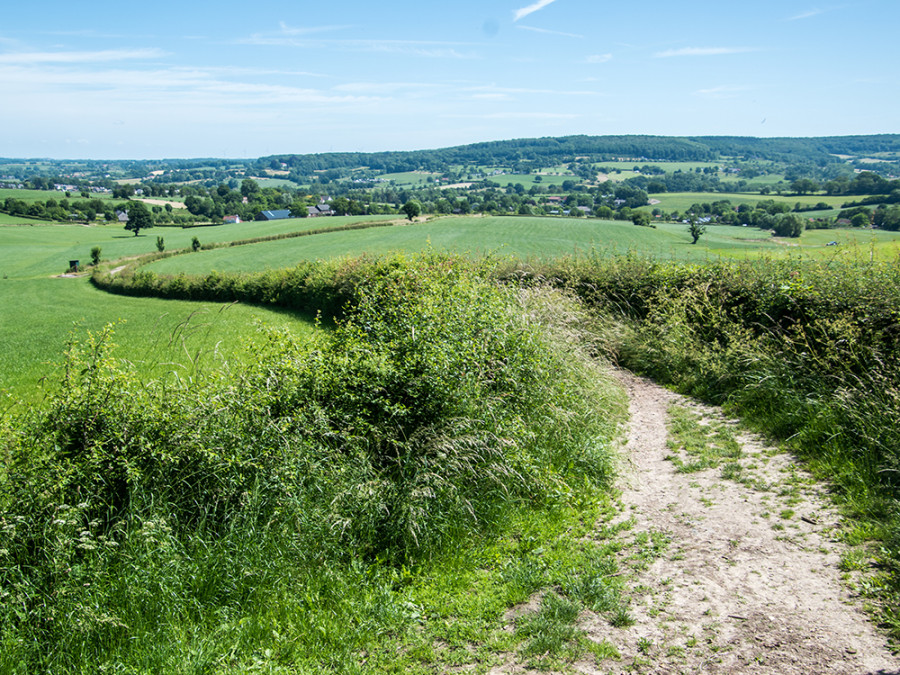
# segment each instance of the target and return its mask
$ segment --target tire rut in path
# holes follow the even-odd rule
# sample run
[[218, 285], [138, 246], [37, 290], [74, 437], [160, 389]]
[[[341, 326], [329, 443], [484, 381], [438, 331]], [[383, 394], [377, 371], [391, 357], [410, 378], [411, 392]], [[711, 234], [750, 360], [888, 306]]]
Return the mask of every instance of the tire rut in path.
[[[899, 673], [900, 661], [885, 648], [885, 639], [873, 628], [841, 582], [838, 567], [841, 549], [832, 536], [838, 517], [817, 487], [786, 454], [774, 452], [751, 435], [736, 434], [746, 456], [741, 461], [755, 477], [755, 486], [722, 479], [718, 468], [692, 473], [678, 473], [667, 457], [667, 410], [672, 403], [692, 407], [708, 420], [719, 415], [716, 409], [702, 407], [630, 373], [619, 371], [617, 375], [629, 394], [631, 419], [621, 485], [626, 517], [635, 523], [625, 538], [641, 532], [664, 532], [670, 540], [669, 546], [644, 569], [637, 569], [632, 594], [633, 627], [614, 630], [599, 620], [584, 627], [593, 638], [613, 640], [623, 656], [617, 663], [605, 662], [598, 672], [698, 673]], [[789, 512], [778, 486], [801, 486], [801, 495], [793, 489]]]

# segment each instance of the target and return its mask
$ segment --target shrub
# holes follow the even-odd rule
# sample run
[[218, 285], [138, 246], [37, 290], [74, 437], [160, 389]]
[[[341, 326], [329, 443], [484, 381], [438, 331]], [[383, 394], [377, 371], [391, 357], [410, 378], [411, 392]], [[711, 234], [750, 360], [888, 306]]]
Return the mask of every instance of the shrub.
[[[612, 470], [609, 443], [623, 406], [573, 342], [558, 345], [534, 319], [537, 301], [485, 279], [485, 270], [444, 256], [347, 261], [318, 268], [310, 266], [248, 280], [211, 274], [200, 283], [182, 277], [187, 288], [278, 296], [295, 283], [320, 296], [348, 300], [334, 329], [300, 345], [284, 332], [264, 332], [252, 363], [191, 381], [141, 383], [112, 356], [109, 331], [69, 347], [61, 386], [43, 409], [0, 423], [7, 470], [0, 478], [0, 654], [0, 665], [23, 663], [29, 670], [65, 672], [104, 664], [171, 671], [212, 621], [221, 622], [230, 654], [255, 652], [259, 642], [244, 625], [248, 612], [265, 624], [275, 593], [302, 605], [277, 621], [332, 622], [326, 639], [312, 624], [294, 650], [316, 664], [325, 640], [351, 641], [358, 612], [343, 597], [360, 602], [382, 566], [410, 566], [498, 530], [516, 510], [564, 504], [608, 485]], [[147, 272], [133, 274], [130, 286], [156, 292], [157, 280]], [[232, 630], [246, 637], [246, 646], [226, 638]]]

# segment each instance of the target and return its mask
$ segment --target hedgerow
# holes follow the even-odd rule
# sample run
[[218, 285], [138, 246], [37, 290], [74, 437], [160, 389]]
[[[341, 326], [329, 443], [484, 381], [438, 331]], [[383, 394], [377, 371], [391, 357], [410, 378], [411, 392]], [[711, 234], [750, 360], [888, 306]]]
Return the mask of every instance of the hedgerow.
[[[196, 379], [142, 383], [115, 355], [110, 331], [69, 345], [61, 385], [45, 407], [3, 421], [3, 447], [8, 468], [0, 481], [0, 671], [78, 672], [103, 666], [145, 671], [202, 672], [224, 663], [249, 663], [261, 642], [273, 645], [272, 625], [292, 636], [279, 660], [319, 668], [336, 667], [380, 632], [396, 628], [389, 571], [424, 564], [432, 557], [502, 531], [516, 512], [555, 508], [609, 487], [612, 475], [611, 443], [623, 403], [574, 344], [560, 344], [529, 312], [529, 296], [489, 280], [478, 267], [444, 255], [353, 261], [268, 275], [247, 284], [227, 277], [171, 280], [183, 293], [255, 292], [262, 301], [341, 306], [342, 314], [332, 329], [299, 343], [286, 332], [263, 332], [253, 361]], [[254, 638], [256, 625], [268, 626], [266, 636]], [[141, 287], [140, 271], [131, 281]]]

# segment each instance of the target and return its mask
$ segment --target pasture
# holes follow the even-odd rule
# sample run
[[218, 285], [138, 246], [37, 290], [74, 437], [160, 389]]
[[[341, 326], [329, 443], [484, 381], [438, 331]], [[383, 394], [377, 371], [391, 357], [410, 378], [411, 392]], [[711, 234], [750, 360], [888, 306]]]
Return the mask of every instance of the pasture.
[[646, 210], [658, 208], [664, 211], [684, 211], [694, 204], [710, 203], [722, 200], [728, 200], [735, 207], [745, 204], [755, 207], [761, 201], [770, 201], [787, 204], [793, 208], [797, 203], [812, 206], [822, 202], [831, 206], [835, 209], [832, 215], [836, 215], [842, 204], [853, 199], [846, 196], [806, 195], [797, 195], [793, 194], [783, 195], [772, 194], [766, 195], [747, 193], [732, 193], [728, 192], [718, 193], [673, 192], [652, 194], [651, 198], [660, 203], [639, 208]]
[[[167, 248], [188, 248], [194, 235], [207, 244], [323, 226], [316, 218], [202, 228], [155, 228], [135, 237], [118, 225], [88, 227], [81, 225], [36, 225], [29, 227], [0, 227], [0, 390], [8, 390], [17, 398], [34, 401], [43, 395], [38, 383], [60, 362], [66, 341], [72, 336], [83, 337], [86, 330], [99, 331], [105, 324], [119, 322], [114, 340], [121, 346], [118, 355], [135, 363], [144, 376], [176, 373], [185, 377], [202, 365], [222, 364], [244, 352], [258, 322], [286, 327], [303, 333], [311, 328], [305, 317], [249, 306], [222, 306], [209, 303], [119, 298], [96, 290], [85, 277], [60, 278], [72, 258], [87, 264], [92, 246], [101, 246], [103, 259], [117, 259], [156, 251], [156, 236], [164, 236]], [[348, 223], [349, 218], [332, 218], [328, 224]]]
[[691, 246], [686, 227], [681, 225], [661, 225], [657, 229], [636, 227], [629, 221], [604, 221], [595, 219], [531, 217], [473, 217], [449, 217], [394, 227], [331, 233], [291, 240], [253, 244], [251, 250], [239, 247], [201, 252], [195, 255], [174, 257], [154, 262], [148, 268], [158, 273], [180, 273], [197, 274], [212, 271], [257, 271], [290, 266], [300, 261], [401, 251], [442, 250], [474, 255], [488, 254], [526, 258], [548, 258], [577, 255], [615, 255], [632, 251], [667, 259], [699, 259], [747, 250], [767, 248], [774, 252], [777, 246], [766, 233], [728, 227], [710, 228], [709, 247]]

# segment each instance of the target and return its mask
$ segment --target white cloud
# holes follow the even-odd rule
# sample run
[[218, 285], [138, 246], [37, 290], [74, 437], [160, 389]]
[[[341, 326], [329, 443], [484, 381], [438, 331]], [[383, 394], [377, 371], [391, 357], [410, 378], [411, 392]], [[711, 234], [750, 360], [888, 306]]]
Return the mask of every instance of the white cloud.
[[526, 16], [538, 11], [553, 3], [556, 0], [538, 0], [530, 5], [519, 9], [514, 12], [514, 21], [518, 21]]
[[128, 60], [157, 59], [167, 55], [160, 49], [150, 48], [148, 49], [118, 50], [51, 52], [25, 52], [0, 54], [0, 64], [32, 65], [54, 63], [65, 63], [69, 64], [82, 63], [95, 63]]
[[599, 54], [591, 55], [587, 57], [586, 62], [592, 64], [601, 64], [610, 61], [613, 57], [611, 53], [604, 54]]
[[552, 30], [528, 26], [521, 25], [516, 27], [522, 30], [526, 30], [539, 33], [582, 39], [586, 36], [583, 35]]
[[685, 56], [713, 56], [743, 53], [758, 51], [754, 48], [738, 47], [686, 47], [688, 48], [673, 49], [653, 54], [655, 58], [667, 58]]

